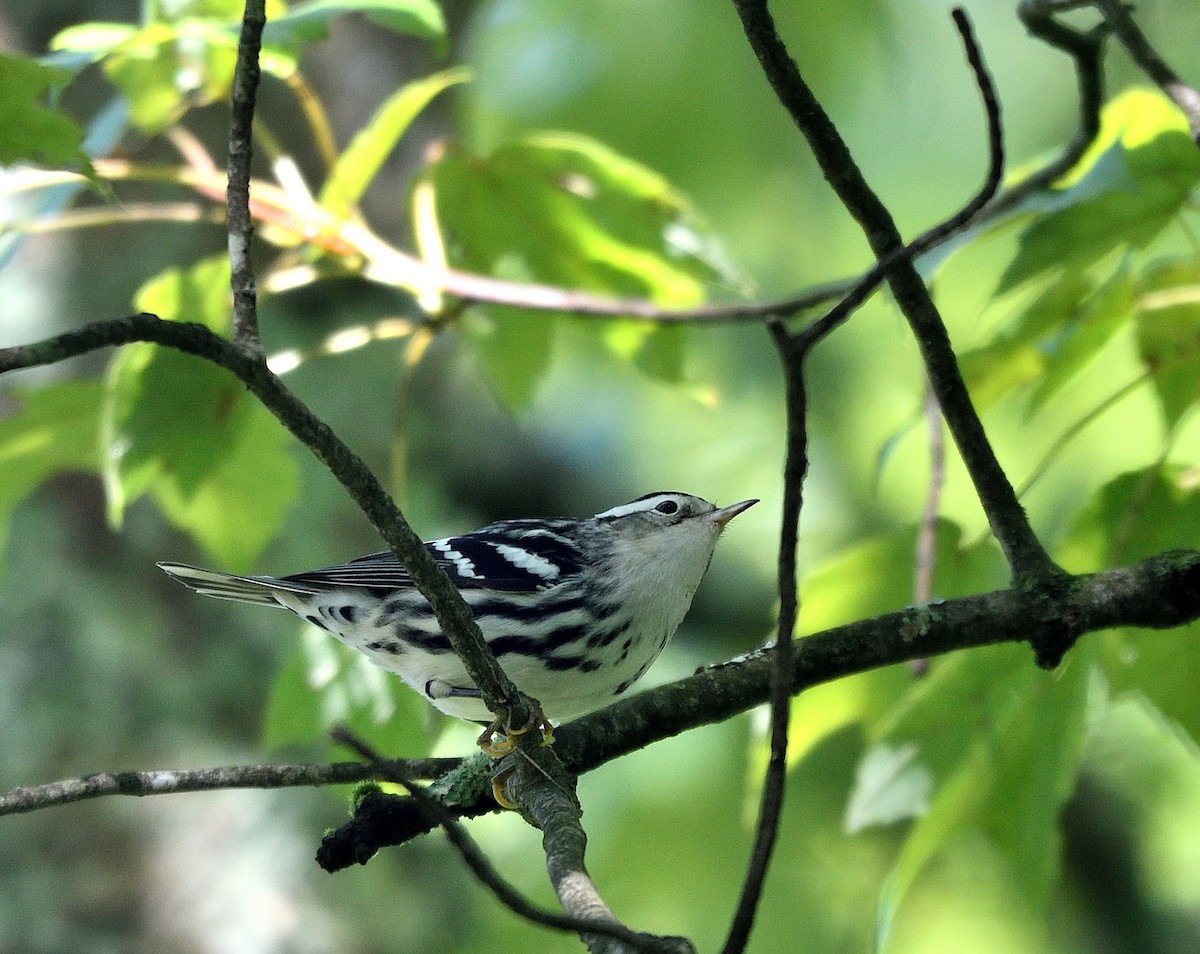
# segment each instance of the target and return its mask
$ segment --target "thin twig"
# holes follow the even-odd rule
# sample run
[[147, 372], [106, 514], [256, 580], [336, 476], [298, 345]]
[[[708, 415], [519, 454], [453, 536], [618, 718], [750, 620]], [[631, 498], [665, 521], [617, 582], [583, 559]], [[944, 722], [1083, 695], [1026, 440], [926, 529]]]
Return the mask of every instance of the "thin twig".
[[253, 224], [250, 211], [250, 169], [252, 157], [252, 132], [257, 90], [260, 78], [259, 53], [266, 20], [265, 0], [245, 0], [244, 15], [239, 39], [234, 77], [232, 83], [228, 175], [226, 202], [228, 213], [228, 252], [231, 268], [231, 286], [233, 294], [233, 341], [239, 346], [260, 354], [262, 350], [257, 321], [255, 281], [250, 252]]
[[404, 786], [421, 807], [446, 833], [448, 839], [476, 878], [510, 911], [532, 922], [555, 930], [602, 936], [624, 945], [619, 949], [653, 952], [677, 950], [661, 946], [660, 939], [636, 933], [612, 919], [584, 918], [545, 910], [533, 904], [499, 873], [474, 840], [451, 812], [416, 783], [417, 776], [404, 770], [403, 763], [385, 759], [347, 729], [339, 728], [330, 733], [334, 740], [350, 747], [366, 761], [377, 777]]
[[[973, 406], [944, 323], [924, 283], [906, 253], [887, 275], [896, 303], [910, 324], [943, 412], [993, 532], [1006, 557], [1014, 578], [1035, 586], [1053, 587], [1063, 579], [1063, 571], [1055, 565], [1032, 529]], [[764, 0], [733, 0], [749, 41], [772, 88], [806, 138], [823, 173], [845, 207], [860, 224], [877, 258], [882, 260], [905, 247], [891, 214], [863, 177], [844, 140], [804, 80], [778, 34]]]
[[1200, 145], [1200, 95], [1195, 88], [1184, 82], [1151, 45], [1143, 32], [1134, 20], [1123, 0], [1093, 0], [1096, 6], [1137, 65], [1176, 105], [1184, 114], [1187, 119], [1193, 141]]
[[772, 662], [769, 698], [770, 722], [770, 751], [764, 778], [755, 840], [737, 904], [722, 954], [740, 954], [748, 942], [776, 842], [786, 787], [794, 633], [799, 607], [797, 572], [797, 551], [804, 482], [807, 472], [807, 401], [804, 378], [807, 349], [797, 349], [781, 322], [775, 320], [768, 326], [783, 364], [785, 378], [787, 426], [781, 530], [778, 557], [778, 582], [780, 609], [775, 646], [770, 652]]
[[1005, 161], [1001, 111], [998, 97], [967, 17], [960, 8], [952, 10], [953, 22], [961, 37], [968, 61], [984, 104], [987, 126], [989, 165], [984, 181], [977, 193], [955, 214], [921, 234], [906, 246], [902, 246], [881, 257], [837, 304], [819, 319], [806, 326], [796, 334], [806, 342], [805, 347], [825, 337], [849, 317], [892, 272], [902, 265], [911, 264], [916, 257], [943, 242], [974, 222], [996, 194], [1002, 181]]
[[380, 771], [404, 772], [410, 778], [435, 778], [462, 764], [459, 758], [439, 759], [407, 759], [396, 762], [366, 765], [359, 763], [231, 766], [205, 769], [104, 772], [40, 785], [14, 788], [0, 796], [0, 816], [23, 813], [109, 795], [142, 796], [231, 789], [256, 789], [343, 784], [388, 777]]
[[[586, 836], [581, 823], [582, 811], [576, 795], [576, 776], [567, 772], [553, 750], [527, 741], [508, 759], [514, 765], [510, 771], [505, 767], [505, 790], [527, 822], [542, 831], [547, 873], [562, 907], [569, 914], [590, 924], [606, 924], [639, 939], [639, 945], [677, 954], [695, 954], [693, 945], [685, 938], [636, 934], [623, 925], [605, 902], [588, 872], [585, 864]], [[625, 954], [630, 949], [627, 938], [615, 938], [611, 932], [600, 933], [584, 929], [579, 935], [592, 954]]]

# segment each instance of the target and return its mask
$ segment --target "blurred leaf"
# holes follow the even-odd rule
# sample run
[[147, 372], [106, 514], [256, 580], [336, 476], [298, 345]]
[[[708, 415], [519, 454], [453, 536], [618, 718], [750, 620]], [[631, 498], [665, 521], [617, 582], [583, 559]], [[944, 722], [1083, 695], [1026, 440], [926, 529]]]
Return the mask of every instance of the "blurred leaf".
[[[904, 608], [912, 603], [914, 557], [917, 532], [912, 526], [862, 542], [807, 573], [801, 584], [801, 624], [808, 633]], [[900, 665], [871, 671], [808, 689], [792, 701], [788, 761], [795, 765], [822, 738], [845, 725], [860, 722], [868, 726], [879, 724], [917, 683], [907, 667]], [[937, 526], [934, 592], [941, 599], [990, 589], [1006, 575], [1001, 555], [991, 541], [963, 548], [961, 528], [941, 520]], [[930, 613], [937, 613], [937, 599], [928, 604]]]
[[1060, 280], [1052, 282], [1030, 305], [1017, 314], [1011, 326], [1002, 331], [988, 344], [964, 353], [959, 358], [961, 368], [976, 406], [982, 410], [988, 408], [1013, 391], [1037, 380], [1045, 372], [1047, 341], [1062, 333], [1063, 328], [1079, 320], [1082, 305], [1094, 291], [1094, 283], [1083, 276], [1065, 276]]
[[1173, 219], [1200, 177], [1200, 157], [1188, 134], [1184, 116], [1157, 91], [1131, 88], [1114, 99], [1103, 111], [1101, 136], [1065, 181], [1067, 185], [1040, 196], [1042, 206], [1049, 210], [1029, 224], [1021, 237], [1019, 251], [998, 282], [998, 295], [1048, 271], [1061, 269], [1073, 274], [1119, 249], [1139, 248], [1147, 244]]
[[531, 401], [538, 385], [550, 366], [556, 332], [556, 325], [545, 316], [522, 311], [496, 309], [466, 322], [464, 326], [471, 335], [487, 377], [504, 404], [513, 409], [524, 407]]
[[1136, 321], [1138, 345], [1142, 360], [1149, 370], [1169, 428], [1175, 426], [1200, 396], [1200, 265], [1193, 261], [1157, 265], [1144, 275], [1139, 287]]
[[[1168, 469], [1153, 468], [1123, 475], [1106, 484], [1077, 516], [1062, 547], [1060, 560], [1071, 572], [1092, 572], [1172, 550], [1200, 548], [1200, 494], [1193, 475]], [[1182, 726], [1195, 739], [1200, 741], [1200, 700], [1195, 687], [1200, 684], [1200, 623], [1165, 631], [1119, 630], [1103, 635], [1105, 673], [1115, 691], [1139, 691], [1168, 717]]]
[[273, 684], [264, 719], [262, 744], [273, 749], [324, 741], [333, 727], [343, 725], [384, 754], [407, 757], [427, 755], [431, 747], [431, 735], [427, 730], [429, 707], [395, 675], [371, 663], [364, 655], [340, 643], [328, 634], [313, 627], [305, 627], [296, 646]]
[[1133, 290], [1131, 278], [1126, 268], [1122, 267], [1092, 295], [1083, 302], [1078, 319], [1065, 326], [1062, 333], [1050, 349], [1045, 365], [1045, 374], [1030, 399], [1029, 414], [1041, 408], [1094, 359], [1097, 355], [1133, 317]]
[[913, 884], [936, 854], [967, 829], [981, 833], [1009, 863], [1012, 880], [1035, 906], [1048, 903], [1059, 860], [1058, 818], [1063, 804], [1072, 789], [1083, 746], [1088, 680], [1096, 650], [1094, 640], [1079, 643], [1059, 671], [1051, 675], [1035, 667], [1028, 647], [1013, 645], [986, 647], [938, 660], [917, 691], [898, 709], [869, 753], [916, 750], [905, 771], [912, 777], [927, 776], [933, 783], [928, 808], [910, 830], [880, 897], [877, 933], [879, 950], [885, 950], [896, 914]]
[[314, 0], [292, 6], [283, 15], [269, 19], [263, 34], [264, 46], [294, 46], [304, 41], [320, 40], [327, 37], [329, 23], [338, 16], [351, 13], [360, 13], [376, 24], [394, 32], [432, 40], [442, 40], [445, 34], [445, 23], [439, 6], [432, 0]]
[[[146, 343], [124, 347], [110, 368], [102, 431], [107, 448], [104, 470], [110, 521], [119, 526], [130, 503], [151, 491], [170, 520], [193, 535], [213, 557], [232, 568], [247, 568], [278, 529], [297, 488], [295, 465], [287, 450], [287, 434], [227, 371], [196, 358]], [[231, 314], [228, 263], [224, 256], [203, 261], [187, 271], [172, 269], [151, 280], [138, 292], [136, 307], [169, 320], [200, 322], [218, 333], [229, 328]]]
[[32, 61], [0, 54], [0, 165], [28, 162], [51, 167], [91, 171], [90, 163], [81, 148], [83, 130], [65, 114], [45, 105], [49, 92], [64, 82], [68, 74]]
[[456, 67], [407, 84], [386, 100], [340, 155], [321, 192], [319, 203], [338, 217], [346, 216], [357, 203], [374, 179], [382, 165], [413, 121], [435, 96], [449, 87], [470, 80], [469, 70]]
[[[501, 146], [487, 158], [477, 157], [454, 145], [425, 173], [436, 189], [438, 215], [452, 263], [469, 271], [599, 293], [648, 298], [661, 305], [686, 306], [704, 301], [707, 283], [738, 280], [714, 237], [699, 224], [688, 203], [660, 175], [588, 138], [558, 133], [540, 133]], [[681, 368], [681, 333], [644, 322], [592, 322], [585, 323], [614, 355], [633, 361], [648, 373], [675, 381]], [[518, 311], [491, 309], [496, 325], [526, 319]], [[498, 386], [512, 393], [529, 395], [536, 381]], [[527, 320], [545, 324], [546, 314], [531, 314]], [[530, 363], [523, 371], [540, 373], [542, 366]]]
[[20, 405], [15, 413], [0, 420], [0, 516], [0, 570], [2, 570], [10, 515], [15, 506], [44, 481], [58, 473], [79, 470], [91, 472], [100, 470], [98, 420], [104, 389], [98, 382], [80, 380], [62, 382], [35, 390], [13, 390], [10, 395]]
[[1198, 896], [1195, 874], [1200, 848], [1200, 752], [1193, 739], [1186, 738], [1142, 693], [1130, 692], [1117, 695], [1094, 714], [1089, 732], [1084, 766], [1092, 799], [1103, 798], [1099, 809], [1109, 815], [1110, 829], [1096, 834], [1102, 838], [1123, 838], [1131, 855], [1130, 881], [1136, 881], [1150, 906], [1186, 923], [1193, 923]]

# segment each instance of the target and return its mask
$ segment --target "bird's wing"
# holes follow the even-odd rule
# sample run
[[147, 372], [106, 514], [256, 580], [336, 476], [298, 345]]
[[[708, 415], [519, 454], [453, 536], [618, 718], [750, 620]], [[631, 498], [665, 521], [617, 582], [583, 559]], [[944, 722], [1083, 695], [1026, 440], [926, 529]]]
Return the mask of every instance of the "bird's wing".
[[[533, 592], [554, 586], [579, 573], [584, 564], [584, 557], [572, 534], [568, 533], [569, 522], [528, 521], [517, 520], [501, 522], [465, 535], [426, 542], [426, 548], [459, 588], [479, 588], [513, 592]], [[413, 586], [410, 575], [390, 551], [381, 551], [335, 566], [283, 577], [279, 582], [313, 592], [330, 589], [357, 588], [384, 593]]]

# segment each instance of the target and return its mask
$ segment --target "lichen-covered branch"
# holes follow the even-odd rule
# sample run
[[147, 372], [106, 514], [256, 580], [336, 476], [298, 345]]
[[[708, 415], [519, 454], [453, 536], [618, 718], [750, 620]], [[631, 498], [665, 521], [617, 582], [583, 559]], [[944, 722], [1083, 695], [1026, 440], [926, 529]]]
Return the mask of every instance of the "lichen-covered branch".
[[[1084, 634], [1115, 627], [1172, 628], [1200, 619], [1200, 551], [1175, 551], [1155, 556], [1128, 567], [1068, 579], [1055, 600], [1019, 587], [908, 608], [806, 636], [795, 643], [791, 677], [792, 693], [863, 671], [973, 647], [1012, 642], [1030, 643], [1040, 663], [1050, 667]], [[702, 725], [717, 723], [768, 701], [773, 662], [769, 648], [702, 670], [690, 677], [638, 694], [557, 729], [555, 750], [567, 771], [577, 776], [629, 753]], [[408, 841], [433, 827], [414, 818], [401, 797], [374, 804], [370, 819], [356, 818], [325, 838], [320, 861], [329, 871], [364, 861], [379, 848]], [[463, 818], [496, 809], [478, 761], [469, 760], [436, 785], [459, 793], [452, 808]]]

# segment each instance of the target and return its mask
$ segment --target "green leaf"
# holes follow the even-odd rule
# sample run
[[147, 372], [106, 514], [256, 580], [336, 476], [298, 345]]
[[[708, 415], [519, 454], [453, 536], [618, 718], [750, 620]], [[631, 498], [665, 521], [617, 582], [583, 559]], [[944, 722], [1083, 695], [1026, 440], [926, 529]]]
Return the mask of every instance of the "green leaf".
[[83, 130], [66, 115], [43, 104], [53, 90], [70, 76], [66, 72], [44, 66], [32, 61], [0, 54], [0, 165], [28, 162], [47, 166], [90, 171], [91, 165], [81, 148]]
[[1194, 261], [1160, 264], [1147, 272], [1140, 281], [1136, 317], [1137, 341], [1141, 358], [1152, 378], [1168, 427], [1174, 427], [1200, 397], [1200, 265]]
[[272, 748], [312, 744], [328, 738], [329, 731], [336, 726], [344, 726], [382, 752], [414, 757], [429, 753], [432, 736], [427, 730], [429, 707], [396, 676], [374, 665], [362, 654], [338, 642], [327, 633], [308, 626], [272, 686], [263, 724], [263, 744]]
[[[433, 184], [441, 233], [452, 265], [476, 272], [604, 294], [648, 298], [664, 306], [690, 306], [704, 300], [709, 283], [738, 281], [716, 241], [698, 221], [686, 200], [658, 174], [588, 138], [556, 133], [540, 133], [504, 145], [484, 159], [452, 145], [426, 173], [426, 181]], [[610, 352], [650, 372], [671, 379], [679, 374], [682, 353], [680, 333], [639, 321], [586, 323]], [[545, 314], [529, 316], [531, 321], [546, 322]], [[514, 389], [525, 394], [531, 389], [525, 383]]]
[[15, 506], [44, 481], [58, 473], [69, 471], [97, 472], [100, 468], [98, 421], [104, 388], [96, 381], [66, 381], [35, 390], [12, 390], [11, 397], [19, 404], [16, 412], [0, 421], [0, 523], [0, 570], [2, 566], [10, 515]]
[[470, 80], [470, 71], [456, 67], [407, 84], [386, 100], [367, 124], [357, 134], [338, 158], [321, 192], [319, 203], [336, 216], [343, 217], [349, 214], [375, 177], [386, 159], [413, 121], [435, 96], [449, 87]]
[[[820, 631], [852, 621], [894, 611], [912, 603], [912, 570], [917, 532], [915, 527], [907, 527], [857, 544], [809, 572], [801, 584], [802, 623], [806, 631]], [[913, 685], [912, 675], [905, 666], [891, 666], [811, 688], [792, 701], [789, 737], [789, 761], [793, 764], [803, 758], [820, 740], [840, 728], [858, 721], [869, 726], [881, 723]], [[936, 566], [934, 590], [938, 597], [947, 598], [990, 589], [1004, 578], [1004, 565], [996, 547], [989, 542], [963, 548], [961, 528], [947, 522], [939, 522], [935, 538]], [[931, 617], [938, 612], [936, 600], [926, 606]]]
[[[1200, 548], [1200, 495], [1193, 473], [1158, 467], [1122, 475], [1106, 484], [1076, 517], [1057, 557], [1071, 572], [1092, 572], [1173, 550]], [[1119, 630], [1102, 635], [1104, 670], [1114, 691], [1139, 691], [1167, 716], [1183, 727], [1194, 740], [1200, 741], [1200, 697], [1194, 689], [1200, 684], [1200, 623], [1165, 631]]]
[[431, 0], [315, 0], [290, 7], [286, 14], [269, 20], [263, 32], [263, 43], [267, 46], [294, 46], [302, 42], [325, 39], [329, 23], [336, 17], [351, 13], [361, 13], [373, 22], [394, 32], [432, 40], [442, 40], [445, 35], [445, 24], [440, 8]]
[[1072, 789], [1083, 746], [1088, 685], [1096, 644], [1086, 641], [1075, 648], [1059, 671], [1051, 675], [1036, 668], [1026, 647], [1009, 645], [989, 647], [939, 660], [906, 705], [898, 709], [865, 758], [880, 759], [880, 753], [912, 752], [896, 782], [918, 780], [932, 792], [926, 809], [920, 799], [910, 797], [909, 808], [920, 816], [910, 830], [881, 894], [877, 923], [878, 950], [886, 950], [893, 922], [910, 889], [933, 858], [963, 832], [972, 831], [987, 839], [1008, 862], [1010, 878], [1034, 906], [1048, 903], [1059, 860], [1058, 820], [1062, 805]]
[[1045, 374], [1030, 399], [1029, 409], [1030, 414], [1041, 408], [1094, 359], [1101, 350], [1132, 320], [1134, 300], [1133, 284], [1127, 269], [1122, 267], [1090, 297], [1083, 302], [1078, 320], [1070, 323], [1050, 348], [1045, 367]]
[[[297, 489], [296, 465], [287, 452], [287, 434], [226, 370], [182, 353], [145, 343], [125, 347], [111, 365], [104, 411], [104, 439], [108, 449], [104, 470], [110, 520], [118, 527], [129, 504], [150, 491], [171, 522], [191, 533], [215, 559], [233, 568], [247, 568], [275, 534]], [[186, 271], [171, 269], [144, 285], [135, 306], [169, 320], [200, 322], [218, 333], [229, 328], [231, 312], [228, 261], [222, 256], [204, 261]]]
[[535, 314], [496, 309], [489, 311], [465, 323], [481, 360], [487, 377], [504, 405], [511, 409], [523, 408], [532, 400], [538, 385], [550, 367], [556, 331], [554, 324]]
[[237, 34], [226, 21], [196, 18], [169, 22], [152, 22], [107, 52], [104, 58], [104, 71], [129, 101], [131, 120], [148, 133], [156, 133], [175, 122], [190, 108], [224, 99], [229, 92], [236, 63]]
[[1159, 92], [1133, 88], [1116, 97], [1104, 110], [1100, 137], [1062, 186], [1040, 197], [1039, 202], [1047, 211], [1024, 230], [1017, 254], [1000, 279], [998, 293], [1006, 292], [1048, 271], [1063, 270], [1074, 274], [1117, 250], [1143, 247], [1175, 217], [1200, 176], [1200, 156], [1189, 138], [1185, 118]]

